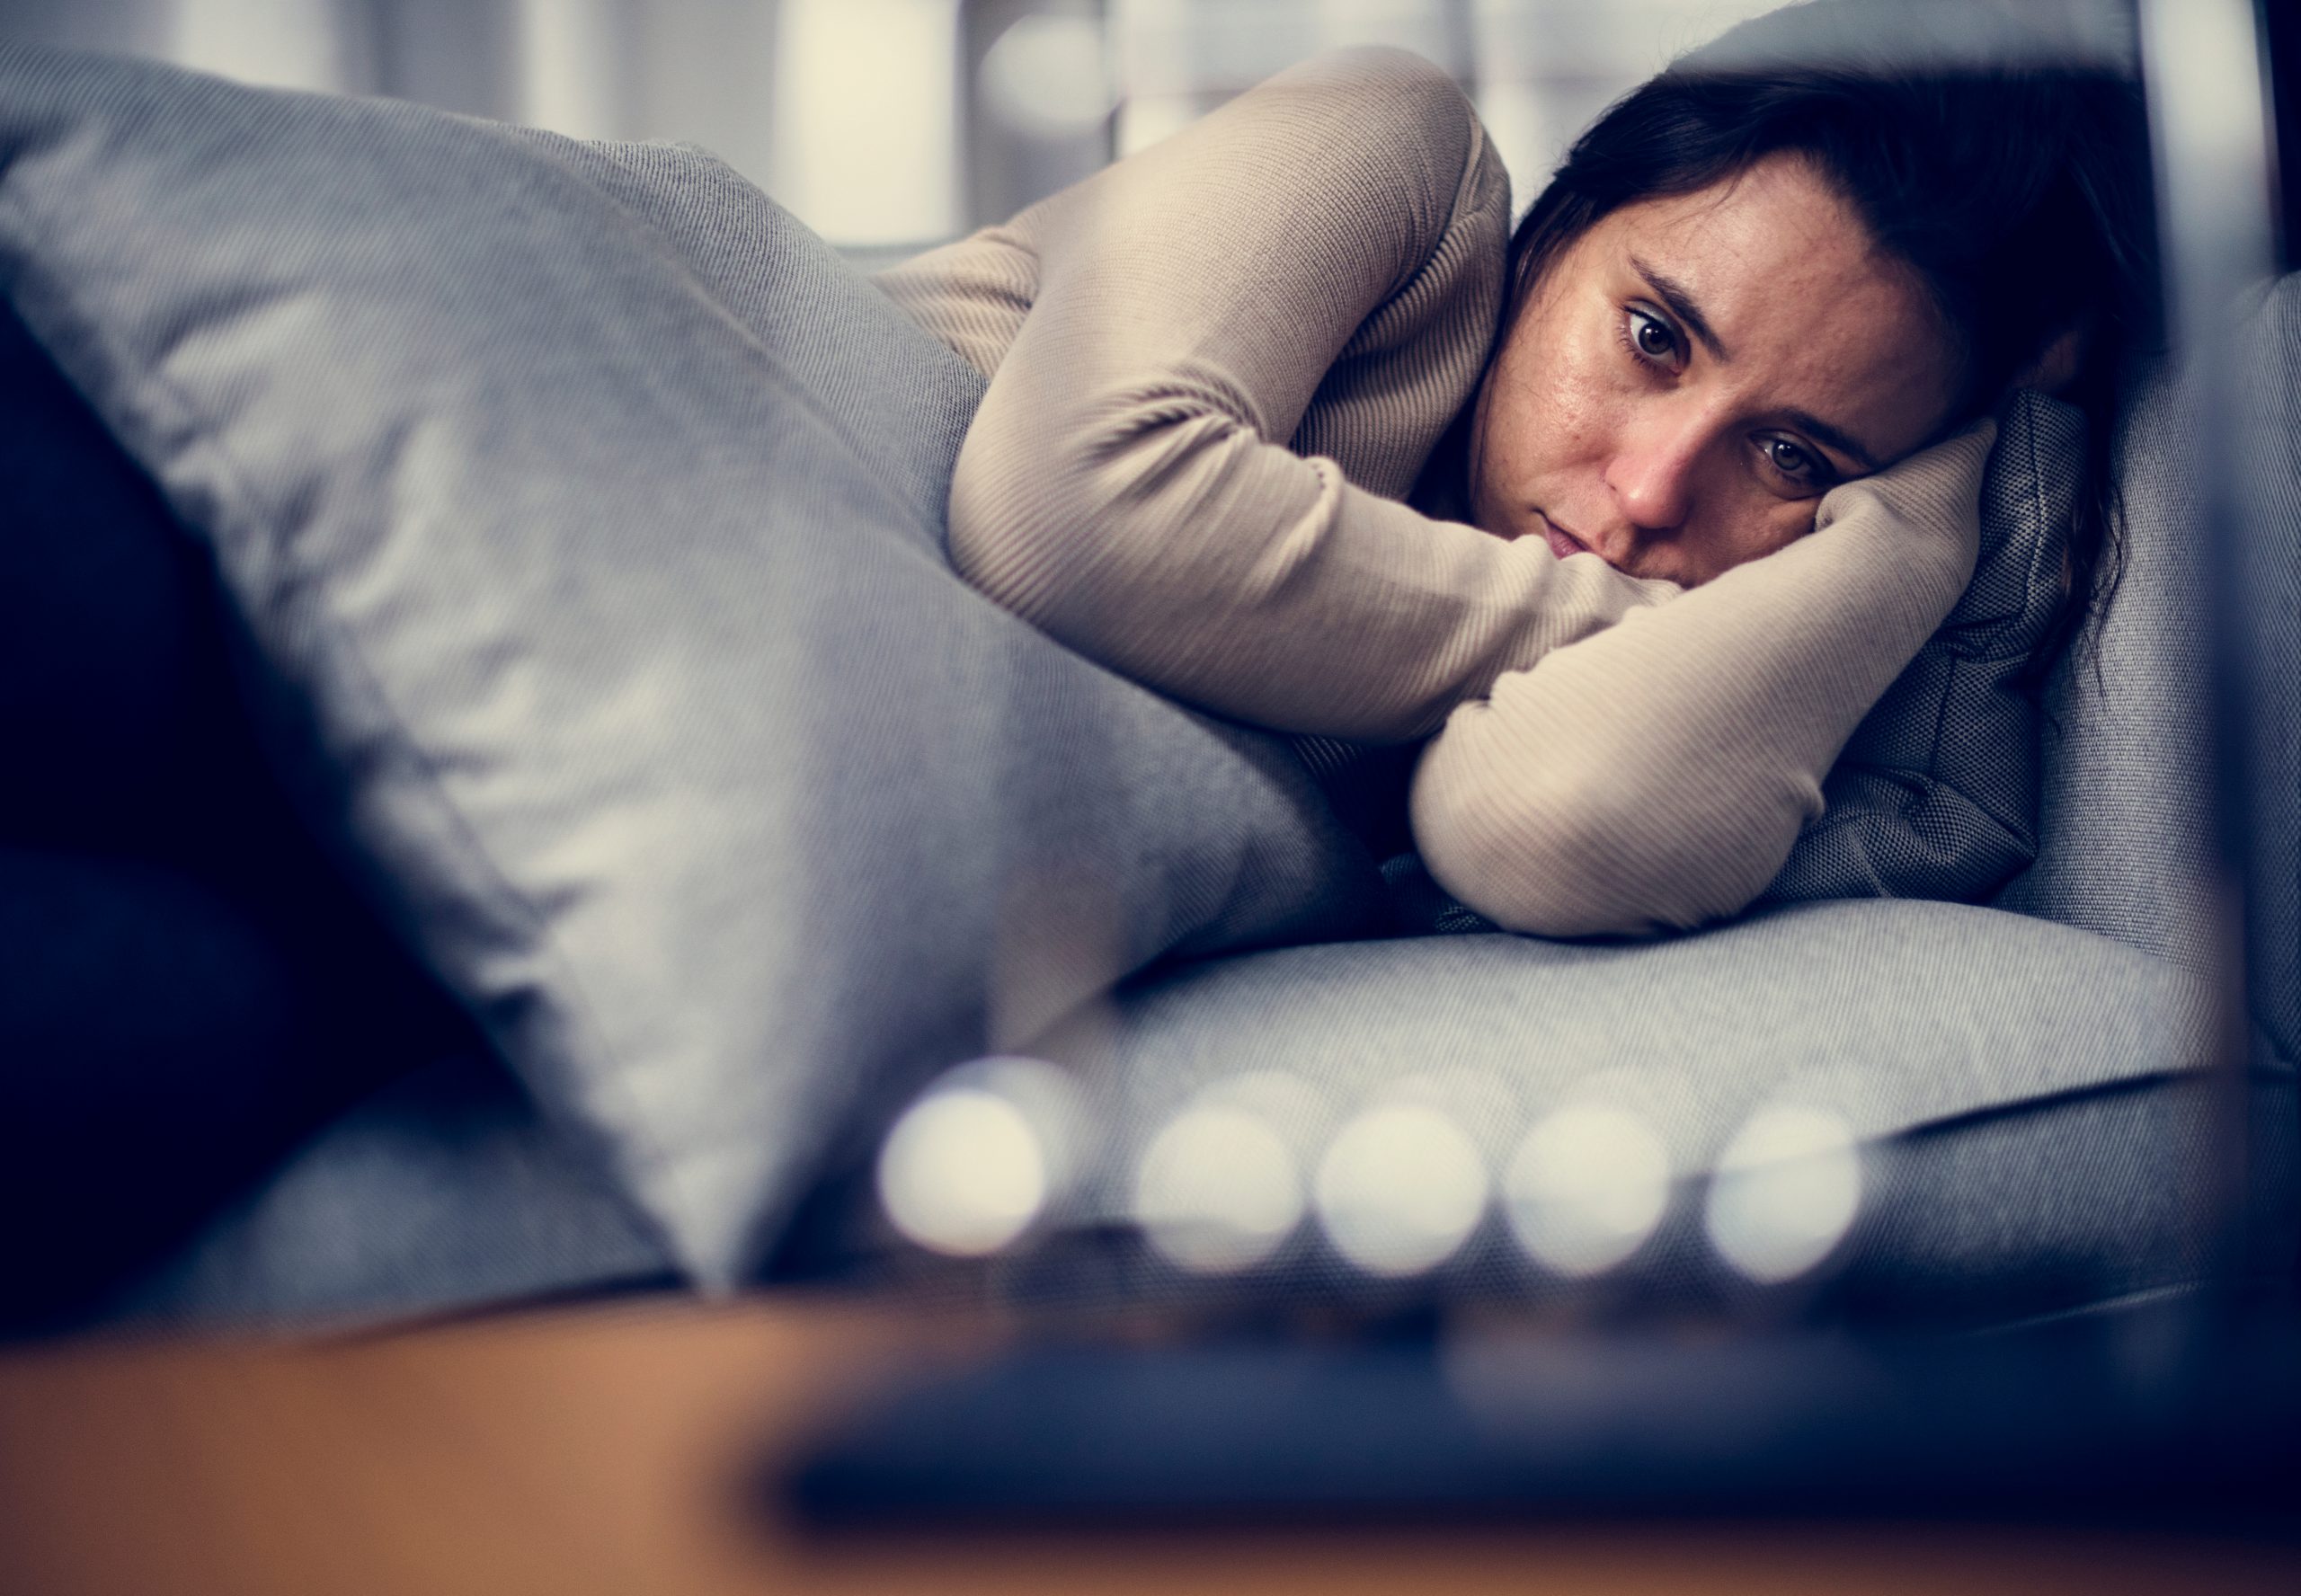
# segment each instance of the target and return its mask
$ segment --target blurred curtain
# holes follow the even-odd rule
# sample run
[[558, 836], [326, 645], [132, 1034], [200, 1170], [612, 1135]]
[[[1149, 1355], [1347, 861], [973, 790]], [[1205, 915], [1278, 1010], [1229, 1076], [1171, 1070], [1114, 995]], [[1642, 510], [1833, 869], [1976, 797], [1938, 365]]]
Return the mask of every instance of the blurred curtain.
[[1267, 75], [1326, 47], [1375, 42], [1405, 46], [1444, 64], [1472, 93], [1524, 204], [1589, 118], [1675, 53], [1778, 0], [0, 0], [0, 34], [163, 57], [251, 81], [400, 97], [592, 137], [689, 139], [715, 151], [850, 253], [886, 259], [996, 219], [1169, 132]]
[[588, 137], [683, 137], [707, 146], [757, 179], [769, 177], [777, 0], [10, 0], [0, 11], [0, 32], [8, 37], [154, 56], [256, 83], [413, 99], [459, 112], [528, 122]]

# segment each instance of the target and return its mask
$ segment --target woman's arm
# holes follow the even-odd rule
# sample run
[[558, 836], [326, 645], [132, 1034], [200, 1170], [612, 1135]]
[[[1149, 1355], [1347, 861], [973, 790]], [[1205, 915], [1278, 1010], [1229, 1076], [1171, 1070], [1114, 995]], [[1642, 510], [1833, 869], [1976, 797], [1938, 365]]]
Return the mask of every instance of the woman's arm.
[[949, 346], [986, 378], [994, 378], [1038, 295], [1038, 261], [1033, 246], [1011, 226], [987, 227], [880, 271], [873, 279], [907, 315]]
[[1411, 819], [1417, 847], [1432, 876], [1463, 903], [1509, 929], [1558, 936], [1685, 928], [1744, 908], [1778, 873], [1805, 821], [1822, 812], [1821, 780], [1859, 722], [1952, 608], [1970, 579], [1978, 552], [1978, 492], [1995, 425], [1985, 422], [1879, 474], [1835, 488], [1821, 502], [1815, 533], [1498, 680], [1488, 701], [1462, 705], [1421, 757], [1412, 789]]
[[[1482, 369], [1499, 313], [1508, 185], [1466, 100], [1444, 74], [1412, 57], [1381, 50], [1327, 57], [1275, 79], [1188, 129], [921, 267], [881, 278], [890, 291], [994, 377], [959, 457], [951, 495], [950, 554], [970, 582], [1078, 651], [1187, 701], [1281, 729], [1376, 740], [1415, 739], [1502, 676], [1678, 590], [1586, 560], [1559, 562], [1539, 540], [1501, 541], [1464, 524], [1435, 520], [1373, 491], [1402, 494]], [[1353, 482], [1333, 458], [1303, 457], [1330, 448], [1352, 460]]]

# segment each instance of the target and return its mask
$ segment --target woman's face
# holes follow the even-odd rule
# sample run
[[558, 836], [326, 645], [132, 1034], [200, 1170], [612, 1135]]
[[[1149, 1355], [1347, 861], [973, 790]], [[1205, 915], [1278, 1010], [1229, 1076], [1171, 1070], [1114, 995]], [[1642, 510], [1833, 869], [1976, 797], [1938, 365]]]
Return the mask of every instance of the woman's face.
[[1552, 262], [1489, 367], [1478, 398], [1470, 453], [1472, 520], [1501, 536], [1545, 536], [1560, 557], [1589, 550], [1628, 573], [1693, 586], [1809, 532], [1819, 497], [1837, 483], [1878, 470], [1923, 444], [1945, 420], [1960, 377], [1950, 333], [1913, 272], [1877, 250], [1864, 224], [1807, 162], [1779, 155], [1708, 191], [1629, 205], [1596, 223]]

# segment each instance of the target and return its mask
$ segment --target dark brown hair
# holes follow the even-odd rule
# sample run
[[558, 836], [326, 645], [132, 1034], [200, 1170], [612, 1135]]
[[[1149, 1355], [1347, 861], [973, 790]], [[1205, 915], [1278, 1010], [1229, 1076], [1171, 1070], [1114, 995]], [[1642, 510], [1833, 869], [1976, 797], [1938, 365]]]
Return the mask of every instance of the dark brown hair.
[[1616, 103], [1582, 136], [1512, 236], [1505, 331], [1560, 252], [1611, 211], [1638, 200], [1689, 193], [1737, 176], [1767, 155], [1789, 152], [1812, 161], [1864, 218], [1880, 245], [1914, 269], [1959, 341], [1965, 378], [1950, 429], [1990, 405], [2066, 333], [2081, 335], [2076, 369], [2058, 393], [2087, 415], [2089, 457], [2069, 539], [2066, 597], [2026, 675], [2034, 687], [2080, 626], [2097, 592], [2104, 604], [2118, 581], [2117, 502], [2111, 445], [2121, 379], [2136, 349], [2156, 342], [2156, 297], [2146, 118], [2137, 84], [2116, 66], [2039, 59], [2010, 66], [1971, 58], [1948, 66], [1895, 64], [1888, 38], [1866, 49], [1855, 44], [1888, 8], [1848, 0], [1821, 0], [1764, 16], [1678, 62]]

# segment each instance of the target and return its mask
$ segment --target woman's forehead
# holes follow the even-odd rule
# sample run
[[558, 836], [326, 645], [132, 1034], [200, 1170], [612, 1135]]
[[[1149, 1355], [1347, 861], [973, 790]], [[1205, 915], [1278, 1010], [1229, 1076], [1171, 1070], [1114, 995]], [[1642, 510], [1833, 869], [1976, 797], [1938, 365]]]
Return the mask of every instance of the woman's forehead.
[[1715, 378], [1769, 406], [1808, 412], [1861, 444], [1879, 466], [1919, 445], [1940, 424], [1958, 386], [1958, 345], [1915, 270], [1878, 246], [1861, 217], [1808, 162], [1775, 155], [1728, 181], [1692, 193], [1637, 202], [1613, 212], [1586, 234], [1580, 264], [1648, 293], [1680, 321]]

